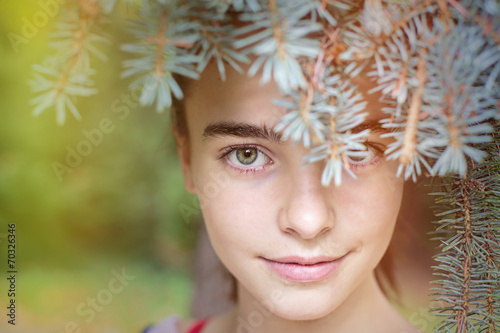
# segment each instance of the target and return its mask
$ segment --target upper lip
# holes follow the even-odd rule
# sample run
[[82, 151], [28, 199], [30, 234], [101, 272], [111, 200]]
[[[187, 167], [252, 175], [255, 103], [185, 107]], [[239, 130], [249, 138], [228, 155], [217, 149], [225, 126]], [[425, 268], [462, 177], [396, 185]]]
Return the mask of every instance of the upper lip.
[[286, 256], [288, 257], [272, 258], [264, 258], [264, 259], [275, 262], [289, 264], [312, 265], [325, 262], [330, 262], [338, 259], [341, 257], [320, 256], [312, 257], [290, 256]]

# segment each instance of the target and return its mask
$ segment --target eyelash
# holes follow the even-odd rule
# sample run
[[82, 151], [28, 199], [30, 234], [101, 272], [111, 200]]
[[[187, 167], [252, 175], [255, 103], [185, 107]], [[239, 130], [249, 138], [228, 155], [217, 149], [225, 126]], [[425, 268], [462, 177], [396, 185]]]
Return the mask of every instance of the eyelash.
[[[231, 145], [223, 149], [222, 153], [218, 156], [218, 160], [220, 160], [227, 166], [238, 171], [243, 174], [259, 172], [267, 168], [274, 163], [272, 159], [261, 149], [257, 145], [245, 144], [239, 145]], [[243, 168], [236, 166], [228, 160], [228, 155], [234, 152], [239, 149], [256, 149], [259, 154], [263, 154], [270, 160], [267, 164], [257, 167], [253, 167]], [[373, 166], [378, 166], [381, 162], [381, 155], [383, 155], [385, 149], [381, 147], [382, 145], [374, 143], [365, 142], [366, 148], [375, 150], [375, 155], [373, 159], [366, 163], [358, 164], [349, 163], [349, 167], [356, 171], [360, 171], [369, 168]]]

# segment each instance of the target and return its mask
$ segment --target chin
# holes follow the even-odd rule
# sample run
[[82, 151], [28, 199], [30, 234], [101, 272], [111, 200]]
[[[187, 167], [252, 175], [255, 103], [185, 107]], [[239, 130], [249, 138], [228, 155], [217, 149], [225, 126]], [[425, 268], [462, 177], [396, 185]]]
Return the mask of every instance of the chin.
[[309, 295], [296, 295], [300, 297], [284, 297], [281, 302], [277, 304], [273, 312], [275, 315], [288, 320], [303, 321], [316, 320], [325, 317], [334, 311], [338, 306], [332, 296], [327, 298], [328, 294], [324, 293], [318, 297], [312, 297]]
[[296, 321], [310, 321], [320, 319], [326, 316], [333, 311], [330, 308], [328, 311], [324, 309], [306, 309], [303, 308], [299, 309], [284, 309], [281, 311], [279, 310], [274, 313], [277, 316], [287, 320]]

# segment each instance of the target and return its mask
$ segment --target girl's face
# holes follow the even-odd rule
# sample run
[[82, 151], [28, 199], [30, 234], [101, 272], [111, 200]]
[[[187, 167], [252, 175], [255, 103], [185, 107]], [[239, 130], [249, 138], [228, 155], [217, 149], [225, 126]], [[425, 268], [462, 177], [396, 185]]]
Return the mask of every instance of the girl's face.
[[[347, 302], [362, 297], [366, 286], [373, 285], [374, 278], [373, 271], [388, 247], [401, 203], [403, 184], [401, 178], [394, 178], [398, 162], [387, 162], [382, 153], [391, 140], [379, 138], [380, 127], [373, 128], [366, 144], [371, 154], [363, 160], [350, 160], [351, 169], [357, 175], [356, 180], [344, 172], [341, 186], [323, 187], [320, 182], [324, 163], [303, 164], [302, 157], [309, 151], [302, 146], [284, 142], [271, 130], [286, 111], [272, 104], [272, 100], [281, 97], [275, 84], [259, 85], [259, 77], [250, 78], [230, 70], [226, 82], [220, 81], [216, 66], [211, 65], [204, 71], [201, 80], [194, 82], [185, 103], [189, 135], [189, 145], [179, 146], [187, 189], [199, 196], [202, 212], [213, 247], [221, 260], [238, 281], [239, 302], [258, 300], [268, 304], [271, 296], [279, 293], [281, 297], [273, 299], [272, 312], [283, 318], [298, 320], [316, 319], [327, 315]], [[375, 124], [382, 116], [379, 103], [365, 95], [368, 101], [367, 127]], [[368, 88], [361, 85], [360, 91], [364, 92]]]

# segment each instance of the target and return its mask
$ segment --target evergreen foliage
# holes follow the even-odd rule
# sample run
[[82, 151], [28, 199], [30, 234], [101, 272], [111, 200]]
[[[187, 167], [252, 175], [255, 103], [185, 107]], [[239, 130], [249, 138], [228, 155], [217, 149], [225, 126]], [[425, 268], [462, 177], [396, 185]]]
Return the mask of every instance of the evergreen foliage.
[[[438, 299], [448, 304], [435, 308], [446, 317], [436, 331], [466, 331], [493, 332], [499, 330], [498, 281], [499, 250], [498, 225], [498, 125], [500, 101], [500, 3], [496, 0], [254, 0], [122, 0], [137, 12], [137, 18], [128, 25], [134, 39], [121, 48], [132, 57], [124, 62], [123, 77], [134, 77], [130, 89], [141, 88], [140, 105], [156, 105], [157, 112], [169, 109], [173, 98], [181, 99], [184, 95], [175, 77], [180, 76], [197, 79], [210, 60], [214, 59], [224, 80], [227, 64], [242, 73], [243, 63], [250, 63], [248, 75], [261, 74], [261, 82], [275, 81], [288, 99], [273, 101], [288, 110], [276, 127], [283, 135], [310, 148], [310, 154], [304, 157], [307, 162], [326, 161], [322, 179], [323, 185], [340, 184], [343, 169], [349, 172], [349, 158], [359, 158], [368, 152], [365, 143], [369, 130], [355, 131], [364, 120], [366, 103], [353, 82], [354, 77], [365, 74], [374, 84], [371, 93], [380, 92], [387, 106], [383, 110], [386, 117], [380, 121], [394, 141], [385, 152], [388, 159], [397, 159], [399, 163], [398, 176], [415, 179], [422, 174], [450, 176], [449, 191], [438, 201], [451, 207], [443, 210], [439, 227], [446, 235], [440, 238], [444, 245], [436, 272], [444, 278], [439, 281]], [[75, 98], [94, 94], [91, 63], [95, 57], [106, 60], [95, 44], [110, 41], [100, 29], [106, 15], [116, 7], [117, 0], [70, 0], [55, 27], [53, 47], [58, 51], [42, 65], [34, 65], [33, 91], [39, 94], [32, 100], [35, 115], [55, 107], [58, 124], [64, 123], [67, 110], [80, 119]]]
[[440, 287], [434, 288], [436, 299], [443, 306], [436, 306], [434, 310], [445, 319], [435, 328], [439, 332], [498, 332], [500, 328], [500, 269], [499, 265], [500, 245], [500, 125], [496, 124], [495, 141], [481, 145], [486, 156], [482, 164], [471, 163], [469, 170], [465, 177], [452, 176], [442, 185], [445, 192], [434, 193], [439, 196], [436, 201], [441, 205], [437, 230], [442, 246], [442, 251], [435, 259], [439, 264], [434, 271], [440, 280], [435, 281]]
[[[101, 17], [101, 8], [98, 3], [91, 1], [81, 1], [77, 3], [70, 3], [61, 10], [60, 19], [55, 26], [55, 30], [52, 34], [53, 42], [49, 45], [55, 50], [55, 54], [47, 57], [42, 65], [34, 65], [34, 76], [30, 83], [33, 92], [40, 94], [31, 101], [34, 106], [33, 115], [38, 115], [49, 108], [55, 107], [57, 123], [61, 125], [65, 123], [67, 109], [78, 119], [82, 118], [76, 106], [76, 97], [86, 97], [97, 93], [91, 78], [94, 72], [91, 66], [91, 60], [93, 56], [106, 62], [107, 58], [94, 44], [111, 42], [109, 36], [100, 30], [100, 26], [106, 22], [105, 17]], [[110, 10], [108, 4], [105, 9]]]

